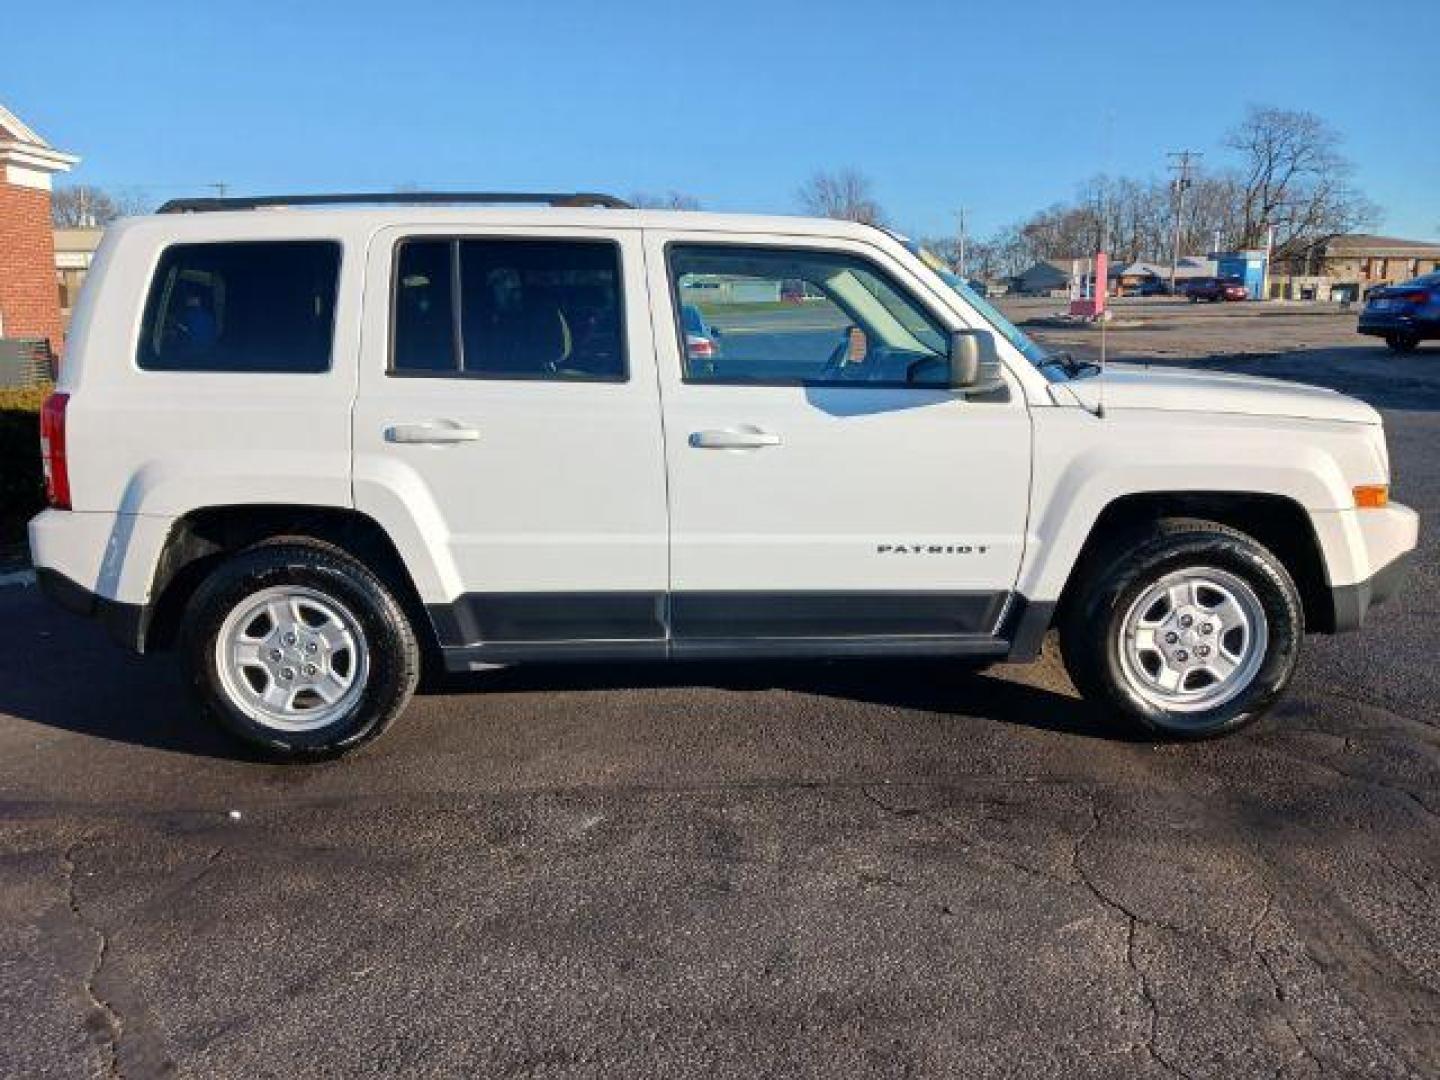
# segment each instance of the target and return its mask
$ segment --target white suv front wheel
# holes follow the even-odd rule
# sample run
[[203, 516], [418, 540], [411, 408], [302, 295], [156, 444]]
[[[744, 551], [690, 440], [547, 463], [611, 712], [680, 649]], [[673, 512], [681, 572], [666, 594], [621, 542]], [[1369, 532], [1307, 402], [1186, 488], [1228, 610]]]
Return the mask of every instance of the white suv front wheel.
[[319, 542], [286, 541], [258, 545], [223, 562], [202, 584], [188, 605], [183, 642], [191, 683], [205, 712], [230, 732], [276, 756], [301, 758], [333, 755], [351, 750], [382, 733], [409, 701], [419, 674], [418, 649], [413, 630], [391, 591], [370, 570], [341, 550]]
[[1065, 613], [1061, 625], [1062, 653], [1073, 682], [1087, 700], [1111, 707], [1151, 732], [1177, 738], [1205, 738], [1232, 732], [1258, 719], [1287, 685], [1295, 669], [1304, 628], [1302, 603], [1291, 577], [1275, 555], [1248, 535], [1212, 521], [1169, 519], [1157, 523], [1149, 533], [1115, 546]]
[[1212, 566], [1186, 566], [1163, 576], [1141, 590], [1128, 607], [1117, 627], [1120, 670], [1132, 692], [1155, 705], [1175, 713], [1198, 713], [1222, 706], [1250, 686], [1266, 655], [1269, 643], [1268, 620], [1255, 589], [1241, 576]]

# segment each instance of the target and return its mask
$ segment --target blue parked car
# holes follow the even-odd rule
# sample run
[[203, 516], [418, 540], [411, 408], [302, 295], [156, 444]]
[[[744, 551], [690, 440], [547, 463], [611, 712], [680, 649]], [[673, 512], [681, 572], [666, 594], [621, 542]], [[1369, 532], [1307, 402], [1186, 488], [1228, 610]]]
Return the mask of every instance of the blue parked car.
[[1359, 318], [1358, 333], [1381, 337], [1393, 352], [1402, 353], [1413, 351], [1422, 340], [1440, 339], [1440, 273], [1431, 273], [1400, 284], [1370, 290]]
[[686, 342], [687, 369], [692, 374], [714, 375], [714, 361], [720, 356], [720, 330], [707, 323], [698, 307], [691, 304], [682, 304], [681, 315]]

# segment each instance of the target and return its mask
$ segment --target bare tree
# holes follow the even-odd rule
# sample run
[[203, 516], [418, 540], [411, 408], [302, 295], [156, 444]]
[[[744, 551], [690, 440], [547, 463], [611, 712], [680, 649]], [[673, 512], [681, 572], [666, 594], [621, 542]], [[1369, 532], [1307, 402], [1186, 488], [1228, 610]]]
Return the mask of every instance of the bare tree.
[[1268, 230], [1274, 226], [1276, 257], [1290, 257], [1318, 242], [1375, 221], [1379, 210], [1351, 185], [1352, 164], [1340, 153], [1341, 138], [1327, 123], [1313, 113], [1252, 105], [1243, 121], [1226, 136], [1225, 145], [1240, 156], [1241, 217], [1239, 247], [1264, 247]]
[[[1016, 228], [1012, 227], [999, 231], [987, 238], [968, 239], [966, 246], [966, 272], [969, 277], [989, 281], [997, 280], [1020, 273], [1034, 261], [1027, 252]], [[940, 236], [922, 240], [923, 246], [946, 262], [952, 272], [959, 273], [959, 242], [955, 236]]]
[[[1047, 258], [1069, 259], [1104, 250], [1119, 262], [1159, 259], [1171, 247], [1174, 222], [1175, 185], [1159, 178], [1141, 179], [1100, 175], [1084, 183], [1075, 202], [1055, 204], [1021, 222], [1017, 229], [1023, 246], [1031, 260]], [[1181, 221], [1180, 254], [1196, 254], [1245, 246], [1244, 183], [1235, 171], [1193, 172]]]
[[128, 190], [112, 194], [96, 186], [79, 184], [59, 187], [52, 194], [52, 224], [62, 228], [102, 228], [118, 218], [148, 212], [152, 202], [142, 191]]
[[[1264, 246], [1270, 225], [1276, 228], [1276, 259], [1294, 258], [1338, 233], [1350, 231], [1375, 219], [1378, 210], [1350, 185], [1350, 165], [1338, 152], [1339, 137], [1314, 115], [1269, 108], [1252, 108], [1242, 123], [1227, 137], [1226, 146], [1239, 154], [1239, 167], [1192, 172], [1181, 220], [1180, 254]], [[1027, 218], [1013, 229], [1011, 250], [1027, 263], [1042, 259], [1069, 259], [1105, 249], [1119, 261], [1160, 258], [1171, 247], [1175, 216], [1175, 186], [1164, 179], [1141, 180], [1100, 175], [1082, 184], [1073, 202], [1058, 203]]]
[[968, 255], [976, 267], [978, 276], [987, 280], [996, 280], [1021, 274], [1033, 261], [1026, 250], [1018, 228], [1012, 225], [998, 231], [989, 237], [972, 243]]
[[1103, 229], [1093, 207], [1082, 202], [1074, 205], [1056, 204], [1035, 214], [1018, 226], [1019, 239], [1030, 259], [1065, 258], [1079, 257], [1098, 250]]
[[[1067, 257], [1103, 250], [1121, 262], [1158, 258], [1172, 243], [1175, 186], [1160, 179], [1141, 180], [1100, 175], [1085, 183], [1074, 205], [1057, 207], [1032, 218], [1023, 227], [1043, 250], [1039, 257]], [[1209, 173], [1194, 171], [1187, 192], [1180, 239], [1180, 253], [1198, 253], [1239, 244], [1241, 231], [1238, 181], [1232, 173]]]
[[699, 210], [703, 207], [700, 200], [695, 196], [687, 193], [672, 190], [663, 195], [641, 192], [633, 193], [628, 200], [636, 208], [649, 209]]
[[[958, 238], [954, 236], [926, 237], [920, 241], [922, 247], [943, 261], [952, 272], [959, 273], [960, 263], [960, 246]], [[966, 246], [973, 247], [973, 242]]]
[[1191, 254], [1244, 247], [1243, 201], [1241, 180], [1233, 171], [1196, 172], [1186, 198], [1187, 215], [1182, 223], [1181, 252]]
[[878, 225], [884, 223], [884, 214], [872, 192], [870, 179], [856, 170], [847, 168], [834, 172], [818, 171], [797, 191], [797, 198], [803, 210], [811, 216], [825, 217]]

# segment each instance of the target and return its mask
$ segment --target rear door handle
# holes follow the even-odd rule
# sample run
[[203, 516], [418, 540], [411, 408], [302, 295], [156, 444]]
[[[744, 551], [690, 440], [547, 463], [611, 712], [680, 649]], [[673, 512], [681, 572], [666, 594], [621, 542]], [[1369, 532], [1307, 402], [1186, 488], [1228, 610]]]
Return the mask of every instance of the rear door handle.
[[481, 435], [477, 429], [464, 426], [450, 420], [435, 420], [419, 423], [393, 425], [386, 428], [384, 433], [386, 441], [399, 444], [453, 444], [477, 441]]
[[700, 431], [692, 433], [689, 440], [691, 447], [709, 449], [751, 449], [781, 445], [782, 441], [780, 435], [751, 428], [737, 428]]

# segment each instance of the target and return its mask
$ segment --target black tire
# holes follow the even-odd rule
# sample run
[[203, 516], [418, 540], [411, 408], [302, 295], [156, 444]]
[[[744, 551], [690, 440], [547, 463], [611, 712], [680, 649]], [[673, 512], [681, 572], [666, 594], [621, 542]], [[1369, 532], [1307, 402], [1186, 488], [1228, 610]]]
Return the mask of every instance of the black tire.
[[1397, 354], [1407, 354], [1416, 350], [1420, 342], [1419, 337], [1411, 334], [1397, 334], [1387, 335], [1384, 340], [1386, 344], [1391, 351]]
[[[406, 706], [417, 684], [421, 657], [414, 630], [392, 592], [372, 571], [340, 549], [317, 541], [287, 540], [267, 543], [243, 551], [219, 565], [199, 587], [187, 606], [181, 637], [181, 651], [190, 685], [205, 715], [227, 731], [275, 758], [312, 759], [331, 757], [350, 751], [381, 735]], [[355, 620], [362, 634], [367, 663], [353, 701], [319, 727], [309, 730], [283, 730], [260, 720], [227, 690], [219, 669], [217, 639], [228, 616], [254, 594], [275, 587], [299, 587], [338, 605]]]
[[[1063, 659], [1074, 684], [1088, 702], [1113, 709], [1149, 733], [1176, 739], [1205, 739], [1233, 733], [1259, 719], [1289, 683], [1295, 669], [1304, 632], [1303, 605], [1288, 571], [1271, 552], [1248, 535], [1218, 523], [1189, 519], [1167, 519], [1112, 546], [1078, 572], [1086, 574], [1083, 588], [1062, 614], [1060, 629]], [[1268, 642], [1252, 678], [1233, 697], [1201, 712], [1167, 708], [1139, 692], [1131, 683], [1122, 658], [1122, 622], [1144, 592], [1167, 575], [1189, 567], [1218, 570], [1240, 579], [1253, 593], [1265, 617]]]

